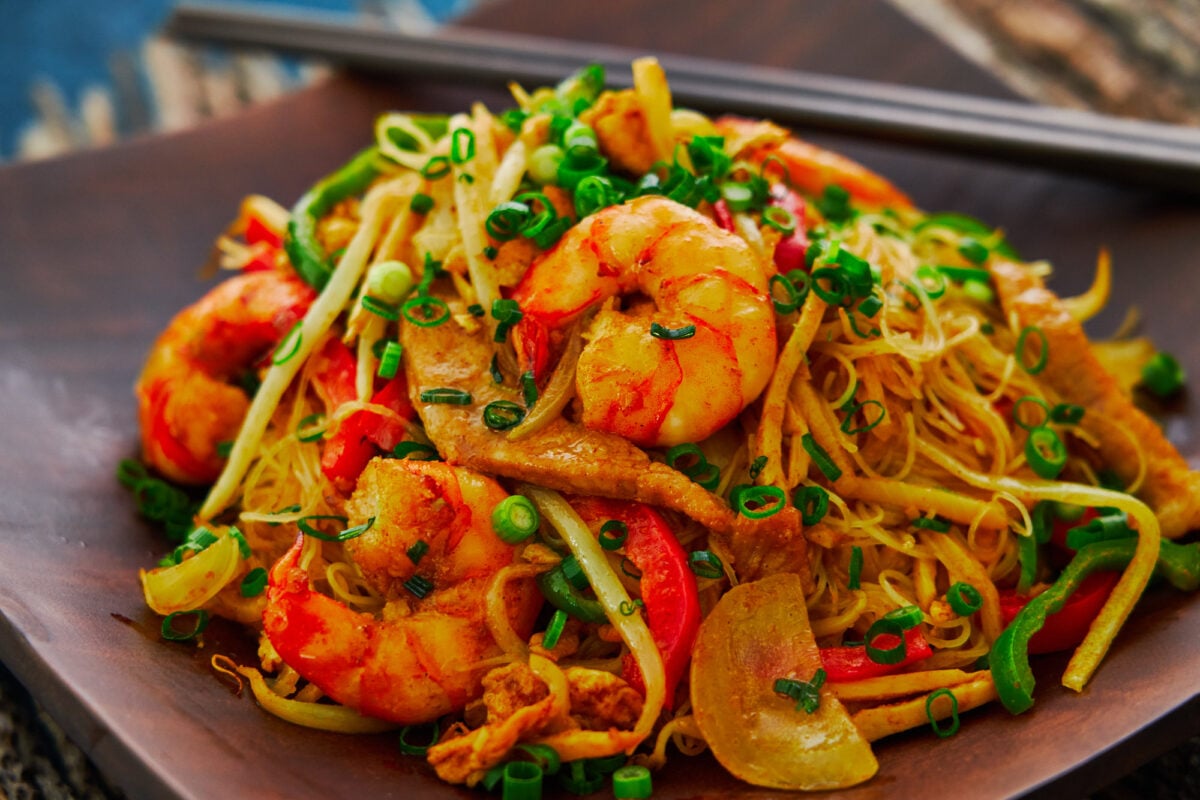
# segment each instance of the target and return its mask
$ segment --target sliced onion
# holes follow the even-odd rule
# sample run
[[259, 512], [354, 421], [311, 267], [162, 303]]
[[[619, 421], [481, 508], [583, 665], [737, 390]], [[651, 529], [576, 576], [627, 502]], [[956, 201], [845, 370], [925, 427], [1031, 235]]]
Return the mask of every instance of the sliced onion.
[[822, 662], [808, 619], [800, 578], [786, 572], [735, 587], [723, 597], [702, 624], [693, 653], [691, 672], [691, 694], [695, 721], [717, 760], [733, 775], [756, 786], [790, 790], [822, 790], [844, 788], [866, 781], [876, 773], [878, 765], [869, 745], [830, 690], [821, 691], [819, 707], [811, 714], [773, 689], [778, 678], [811, 681]]
[[175, 612], [192, 610], [200, 608], [230, 582], [240, 570], [241, 558], [238, 543], [234, 537], [225, 534], [217, 541], [199, 553], [174, 566], [139, 572], [144, 594], [148, 606], [158, 614], [167, 615]]

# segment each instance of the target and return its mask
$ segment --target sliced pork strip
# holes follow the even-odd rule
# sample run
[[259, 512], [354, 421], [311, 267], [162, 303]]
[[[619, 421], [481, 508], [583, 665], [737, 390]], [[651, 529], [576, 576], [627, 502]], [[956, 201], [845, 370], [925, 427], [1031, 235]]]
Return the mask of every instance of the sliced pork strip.
[[1173, 539], [1200, 526], [1200, 473], [1193, 471], [1151, 418], [1137, 408], [1095, 356], [1080, 323], [1071, 317], [1060, 299], [1044, 287], [1041, 280], [1020, 264], [997, 261], [991, 265], [991, 273], [1005, 315], [1015, 315], [1021, 326], [1036, 326], [1044, 334], [1048, 349], [1048, 361], [1038, 377], [1067, 401], [1087, 408], [1080, 425], [1098, 441], [1100, 453], [1109, 467], [1127, 482], [1135, 479], [1140, 468], [1139, 443], [1146, 460], [1146, 475], [1138, 493], [1155, 511], [1165, 536]]

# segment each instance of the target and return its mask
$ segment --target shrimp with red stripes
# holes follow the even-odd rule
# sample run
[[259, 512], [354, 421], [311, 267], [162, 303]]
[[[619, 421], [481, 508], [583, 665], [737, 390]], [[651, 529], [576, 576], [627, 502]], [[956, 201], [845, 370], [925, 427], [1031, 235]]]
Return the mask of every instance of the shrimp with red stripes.
[[518, 325], [518, 339], [535, 342], [591, 310], [596, 310], [578, 360], [575, 388], [585, 426], [614, 433], [643, 446], [665, 446], [704, 439], [734, 419], [767, 385], [776, 356], [775, 315], [768, 291], [769, 265], [743, 240], [695, 210], [661, 196], [646, 196], [596, 212], [569, 230], [554, 248], [533, 263], [514, 293], [524, 316]]
[[789, 131], [769, 121], [748, 119], [730, 116], [715, 120], [715, 130], [727, 139], [729, 152], [760, 164], [773, 157], [785, 168], [788, 185], [818, 198], [829, 186], [838, 185], [857, 201], [870, 205], [897, 208], [912, 207], [909, 198], [885, 178], [848, 157], [792, 136]]
[[273, 270], [241, 273], [218, 284], [201, 299], [178, 314], [156, 341], [135, 386], [145, 462], [170, 480], [190, 484], [210, 483], [217, 478], [223, 465], [218, 445], [234, 440], [250, 404], [246, 392], [234, 382], [274, 348], [304, 315], [317, 295], [313, 289], [290, 273]]
[[[366, 467], [347, 506], [350, 526], [366, 526], [366, 532], [345, 542], [345, 549], [368, 583], [387, 600], [381, 614], [358, 612], [314, 589], [303, 538], [271, 569], [263, 625], [265, 634], [282, 660], [336, 701], [361, 713], [403, 724], [419, 724], [459, 710], [481, 694], [481, 680], [503, 651], [488, 625], [487, 599], [498, 572], [513, 563], [518, 549], [500, 539], [492, 529], [492, 510], [509, 496], [493, 479], [468, 469], [437, 462], [375, 459]], [[543, 600], [531, 576], [505, 580], [493, 589], [502, 593], [508, 623], [521, 642], [527, 640]]]

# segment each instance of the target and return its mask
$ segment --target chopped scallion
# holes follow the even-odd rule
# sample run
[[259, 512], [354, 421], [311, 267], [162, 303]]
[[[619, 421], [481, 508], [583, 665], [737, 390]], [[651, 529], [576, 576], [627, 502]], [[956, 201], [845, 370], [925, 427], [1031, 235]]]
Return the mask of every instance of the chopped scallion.
[[473, 401], [472, 395], [467, 391], [446, 387], [440, 387], [420, 391], [419, 400], [424, 403], [455, 405], [470, 405]]
[[567, 618], [567, 614], [560, 609], [554, 612], [543, 636], [542, 644], [542, 648], [548, 650], [552, 650], [557, 644], [563, 632]]
[[243, 577], [239, 587], [241, 596], [246, 597], [255, 597], [261, 594], [266, 587], [268, 578], [267, 571], [262, 567], [255, 567]]
[[1068, 454], [1065, 446], [1061, 439], [1053, 429], [1046, 427], [1031, 429], [1025, 445], [1026, 460], [1037, 475], [1043, 479], [1052, 480], [1058, 477], [1066, 463]]
[[1168, 397], [1181, 389], [1186, 380], [1184, 371], [1178, 361], [1168, 353], [1159, 351], [1143, 366], [1141, 374], [1141, 385], [1157, 397], [1162, 398]]
[[603, 549], [611, 551], [620, 549], [625, 543], [628, 537], [628, 525], [620, 520], [611, 519], [603, 523], [600, 529], [598, 539], [599, 543]]
[[400, 367], [403, 350], [402, 345], [396, 341], [387, 341], [380, 359], [380, 363], [377, 371], [377, 375], [385, 380], [390, 380], [396, 376]]
[[[1042, 330], [1036, 326], [1025, 326], [1020, 332], [1017, 340], [1015, 353], [1018, 363], [1029, 375], [1037, 375], [1044, 369], [1047, 363], [1049, 354], [1048, 342]], [[1036, 356], [1032, 362], [1027, 357], [1027, 343], [1030, 337], [1036, 338], [1040, 344]]]
[[413, 575], [402, 584], [405, 589], [419, 599], [423, 599], [433, 590], [434, 586], [433, 582], [423, 576], [417, 575]]
[[618, 768], [612, 775], [613, 795], [618, 800], [641, 800], [652, 796], [652, 780], [650, 771], [647, 767], [640, 765], [629, 765]]
[[527, 411], [513, 401], [499, 400], [487, 404], [483, 411], [483, 419], [486, 426], [491, 430], [502, 431], [511, 429], [524, 420]]
[[797, 487], [793, 494], [793, 504], [800, 510], [802, 522], [805, 526], [817, 524], [826, 516], [829, 504], [829, 493], [822, 487], [814, 485]]
[[956, 582], [950, 586], [946, 593], [946, 599], [952, 610], [960, 616], [968, 616], [980, 610], [983, 604], [982, 594], [973, 585], [963, 582]]
[[302, 343], [302, 321], [297, 321], [276, 347], [272, 355], [272, 363], [278, 365], [284, 364], [298, 352]]
[[399, 732], [397, 745], [401, 752], [407, 755], [425, 756], [428, 750], [440, 740], [440, 729], [439, 724], [436, 720], [427, 724], [405, 726]]
[[802, 447], [809, 455], [817, 467], [828, 480], [836, 482], [842, 475], [842, 470], [835, 464], [830, 456], [815, 439], [811, 433], [805, 433], [801, 439]]
[[[929, 694], [925, 703], [927, 717], [936, 735], [943, 739], [956, 734], [960, 726], [958, 698], [949, 688], [941, 688]], [[951, 723], [945, 727], [940, 727], [933, 711], [933, 704], [938, 698], [943, 696], [948, 697], [951, 705], [951, 711], [950, 715]]]
[[537, 531], [540, 525], [540, 517], [536, 508], [530, 500], [522, 495], [511, 495], [495, 506], [492, 515], [492, 527], [499, 538], [507, 544], [517, 544], [527, 539]]
[[861, 573], [863, 565], [863, 549], [859, 546], [852, 546], [848, 571], [848, 588], [851, 590], [858, 590], [861, 586]]
[[650, 326], [650, 335], [656, 338], [666, 340], [679, 340], [691, 338], [695, 336], [697, 330], [695, 325], [691, 324], [672, 329], [664, 326], [656, 322], [652, 322]]
[[[162, 622], [161, 631], [162, 638], [170, 641], [183, 642], [193, 640], [203, 632], [209, 623], [209, 613], [202, 609], [193, 610], [173, 612], [165, 617]], [[182, 630], [176, 627], [176, 620], [190, 621], [192, 627]]]
[[714, 552], [707, 550], [698, 550], [690, 553], [688, 558], [689, 564], [694, 574], [701, 578], [712, 579], [718, 579], [724, 577], [724, 568], [721, 560]]
[[782, 510], [786, 506], [787, 494], [782, 488], [771, 485], [742, 485], [734, 488], [730, 495], [731, 504], [738, 513], [752, 519], [758, 519], [771, 516]]

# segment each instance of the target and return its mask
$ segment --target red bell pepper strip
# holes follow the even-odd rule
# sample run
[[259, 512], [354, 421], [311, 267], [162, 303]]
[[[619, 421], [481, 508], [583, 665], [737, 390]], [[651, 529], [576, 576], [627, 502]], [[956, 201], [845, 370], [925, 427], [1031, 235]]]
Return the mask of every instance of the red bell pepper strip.
[[[870, 659], [865, 645], [820, 648], [822, 666], [830, 683], [849, 682], [891, 674], [908, 665], [932, 656], [932, 649], [918, 626], [905, 630], [906, 656], [899, 662], [892, 664], [883, 664]], [[874, 646], [884, 650], [897, 646], [897, 636], [885, 633], [876, 637]]]
[[722, 198], [713, 203], [713, 208], [715, 221], [718, 226], [730, 232], [736, 232], [734, 220], [730, 209], [727, 202]]
[[512, 329], [510, 333], [518, 358], [519, 365], [522, 371], [532, 371], [536, 381], [543, 379], [550, 362], [551, 350], [550, 333], [547, 324], [538, 317], [526, 312]]
[[[1090, 574], [1070, 596], [1060, 611], [1047, 616], [1044, 625], [1030, 638], [1027, 652], [1031, 654], [1049, 653], [1072, 649], [1083, 641], [1092, 623], [1119, 579], [1121, 573], [1112, 571], [1103, 571]], [[1009, 624], [1032, 598], [1018, 595], [1014, 588], [1000, 591], [1001, 614], [1005, 625]]]
[[795, 228], [792, 234], [781, 238], [776, 245], [774, 253], [774, 262], [779, 273], [786, 274], [792, 270], [804, 268], [806, 251], [809, 243], [807, 239], [806, 230], [805, 202], [799, 195], [781, 184], [776, 184], [772, 189], [772, 198], [770, 203], [790, 212], [795, 220]]
[[264, 243], [275, 249], [282, 247], [282, 236], [270, 228], [258, 217], [252, 214], [247, 217], [246, 230], [244, 236], [246, 243], [252, 245], [260, 243]]
[[282, 237], [273, 231], [257, 216], [251, 215], [247, 218], [244, 239], [253, 254], [240, 268], [245, 272], [268, 271], [277, 269], [282, 243]]
[[[628, 535], [624, 545], [624, 555], [641, 571], [640, 588], [647, 624], [663, 660], [666, 686], [665, 707], [673, 708], [676, 687], [686, 670], [701, 620], [697, 584], [686, 554], [663, 517], [651, 507], [639, 503], [596, 498], [572, 498], [571, 505], [588, 525], [597, 526], [608, 520], [617, 520], [627, 525]], [[623, 678], [636, 690], [645, 693], [641, 672], [632, 654], [627, 654], [623, 663]]]
[[[341, 422], [334, 434], [325, 440], [322, 455], [322, 471], [333, 484], [343, 491], [351, 490], [369, 460], [382, 452], [390, 452], [404, 437], [404, 426], [395, 419], [365, 410], [353, 413]], [[316, 358], [320, 359], [315, 376], [315, 382], [330, 414], [334, 413], [339, 406], [356, 398], [356, 363], [348, 348], [338, 340], [330, 339]], [[372, 396], [371, 402], [390, 409], [406, 420], [413, 420], [415, 412], [408, 399], [405, 380], [402, 373], [384, 383]]]

